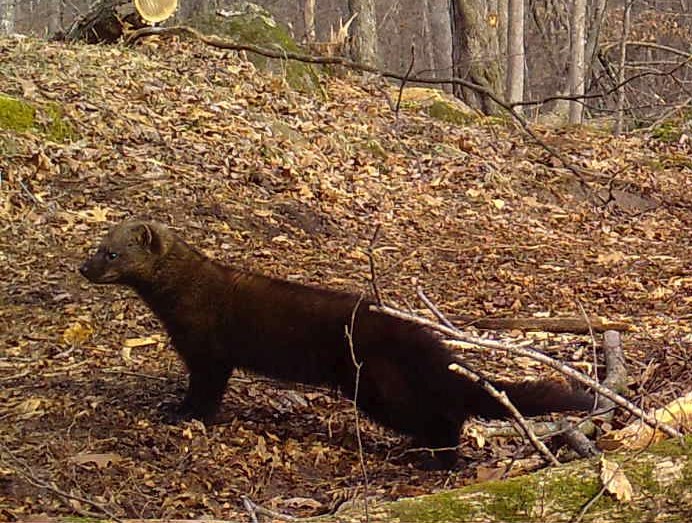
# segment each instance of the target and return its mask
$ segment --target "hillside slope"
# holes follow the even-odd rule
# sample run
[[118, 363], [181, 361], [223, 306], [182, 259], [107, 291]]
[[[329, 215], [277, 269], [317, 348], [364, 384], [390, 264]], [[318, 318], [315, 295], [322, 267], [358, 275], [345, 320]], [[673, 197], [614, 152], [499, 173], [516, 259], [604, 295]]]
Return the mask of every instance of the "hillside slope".
[[[465, 127], [451, 126], [406, 107], [396, 116], [378, 85], [340, 79], [324, 80], [324, 98], [309, 98], [289, 90], [281, 78], [263, 76], [237, 55], [174, 40], [151, 41], [137, 48], [59, 45], [27, 39], [0, 41], [0, 92], [36, 105], [39, 124], [46, 107], [58, 107], [75, 139], [62, 141], [41, 131], [0, 129], [0, 326], [0, 442], [37, 478], [72, 494], [92, 498], [119, 515], [131, 517], [243, 517], [241, 495], [281, 511], [304, 516], [328, 511], [361, 490], [352, 407], [335, 394], [239, 374], [230, 384], [220, 425], [206, 428], [194, 423], [173, 427], [162, 422], [160, 407], [179, 398], [185, 377], [156, 320], [127, 290], [89, 286], [74, 270], [108, 226], [127, 216], [147, 216], [173, 225], [190, 243], [231, 264], [305, 282], [357, 291], [366, 290], [369, 267], [366, 251], [377, 225], [382, 228], [375, 252], [379, 286], [388, 302], [420, 309], [414, 290], [419, 284], [445, 313], [485, 316], [580, 315], [580, 303], [589, 314], [632, 322], [637, 330], [624, 338], [635, 400], [648, 407], [689, 391], [692, 305], [692, 174], [688, 142], [663, 143], [643, 134], [616, 139], [601, 133], [544, 131], [540, 136], [579, 165], [600, 173], [599, 182], [615, 177], [616, 187], [645, 197], [657, 206], [646, 210], [580, 199], [567, 170], [558, 167], [541, 147], [527, 142], [512, 126], [494, 122]], [[366, 421], [363, 426], [371, 493], [386, 500], [471, 482], [479, 464], [516, 454], [520, 444], [511, 440], [479, 450], [467, 443], [468, 468], [450, 474], [409, 469], [404, 440]], [[67, 514], [94, 509], [32, 485], [10, 468], [0, 461], [0, 518], [14, 519], [32, 513]], [[592, 362], [589, 337], [540, 335], [535, 345], [568, 360]], [[466, 356], [482, 371], [525, 376], [542, 372], [534, 366], [485, 351]]]

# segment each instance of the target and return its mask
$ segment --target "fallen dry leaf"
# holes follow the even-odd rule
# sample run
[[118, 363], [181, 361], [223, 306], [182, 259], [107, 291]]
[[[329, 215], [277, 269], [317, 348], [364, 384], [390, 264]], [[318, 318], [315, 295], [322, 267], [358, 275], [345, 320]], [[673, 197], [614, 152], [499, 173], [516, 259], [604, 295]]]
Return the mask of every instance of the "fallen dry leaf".
[[602, 455], [600, 459], [601, 470], [600, 477], [602, 483], [608, 492], [614, 495], [619, 501], [626, 502], [631, 501], [633, 494], [633, 490], [631, 484], [623, 472], [619, 464], [609, 460]]
[[[669, 437], [659, 430], [655, 430], [647, 424], [638, 420], [623, 428], [605, 434], [597, 441], [599, 448], [610, 451], [619, 449], [638, 450], [645, 448], [652, 444], [663, 440]], [[671, 425], [680, 431], [686, 432], [692, 429], [692, 392], [673, 401], [664, 407], [655, 410], [651, 414], [657, 421]]]
[[83, 454], [78, 454], [70, 458], [70, 462], [77, 464], [93, 463], [97, 465], [97, 468], [102, 469], [106, 468], [112, 464], [115, 464], [123, 460], [120, 455], [113, 453], [85, 453]]

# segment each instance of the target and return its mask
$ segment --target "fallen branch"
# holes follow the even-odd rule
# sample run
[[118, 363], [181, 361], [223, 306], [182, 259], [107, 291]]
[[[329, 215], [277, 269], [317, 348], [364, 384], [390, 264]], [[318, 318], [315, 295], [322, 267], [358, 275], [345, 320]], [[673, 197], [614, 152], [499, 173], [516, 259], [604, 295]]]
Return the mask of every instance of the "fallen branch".
[[[242, 496], [242, 499], [244, 507], [250, 516], [253, 523], [258, 522], [258, 515], [264, 515], [273, 519], [273, 520], [290, 521], [308, 521], [312, 518], [296, 518], [292, 516], [280, 513], [259, 505], [254, 502], [247, 496]], [[203, 520], [196, 520], [201, 522]]]
[[627, 410], [641, 419], [647, 424], [662, 431], [672, 438], [679, 438], [683, 435], [671, 426], [660, 423], [641, 409], [618, 394], [608, 389], [588, 376], [538, 351], [490, 340], [480, 339], [466, 334], [455, 328], [451, 328], [421, 317], [407, 313], [388, 307], [378, 307], [371, 305], [372, 309], [425, 326], [452, 338], [446, 342], [449, 346], [458, 347], [460, 342], [473, 344], [479, 346], [502, 350], [515, 354], [531, 358], [544, 364], [585, 385], [601, 395], [611, 400], [617, 405]]
[[465, 377], [478, 384], [510, 412], [526, 436], [535, 448], [552, 464], [557, 466], [561, 464], [550, 451], [543, 442], [538, 439], [525, 419], [518, 410], [509, 400], [505, 392], [500, 392], [486, 380], [476, 373], [463, 366], [453, 362], [449, 367], [450, 370]]
[[484, 330], [511, 330], [538, 331], [554, 333], [565, 333], [588, 334], [590, 325], [594, 332], [617, 331], [628, 331], [632, 329], [632, 325], [622, 322], [611, 322], [590, 317], [588, 321], [583, 318], [570, 317], [554, 318], [481, 318], [465, 315], [455, 316], [454, 320], [465, 325]]

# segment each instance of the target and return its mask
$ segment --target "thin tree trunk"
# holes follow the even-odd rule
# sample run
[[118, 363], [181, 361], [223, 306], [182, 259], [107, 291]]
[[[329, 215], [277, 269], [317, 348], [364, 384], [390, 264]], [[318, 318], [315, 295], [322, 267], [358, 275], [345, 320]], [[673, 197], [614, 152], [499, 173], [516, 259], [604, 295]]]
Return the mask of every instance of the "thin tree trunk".
[[588, 26], [585, 55], [586, 57], [586, 64], [585, 79], [588, 84], [592, 74], [592, 70], [595, 65], [597, 58], [597, 53], [600, 36], [601, 27], [605, 18], [607, 0], [595, 0], [594, 4], [593, 13], [589, 22]]
[[[575, 97], [581, 97], [584, 93], [585, 36], [585, 24], [586, 0], [574, 0], [572, 8], [572, 14], [570, 22], [570, 54], [571, 58], [569, 70], [569, 80], [570, 96]], [[583, 119], [583, 99], [571, 100], [569, 106], [569, 124], [581, 124]]]
[[[524, 68], [525, 64], [524, 41], [524, 0], [509, 0], [508, 7], [508, 25], [507, 82], [506, 97], [507, 101], [511, 103], [521, 101], [524, 93]], [[516, 110], [520, 111], [522, 107], [517, 107]]]
[[374, 4], [374, 0], [349, 0], [348, 4], [351, 16], [358, 13], [353, 23], [353, 36], [351, 53], [354, 60], [368, 64], [377, 66], [379, 64], [378, 57], [377, 35], [376, 16]]
[[0, 34], [7, 35], [15, 33], [15, 18], [16, 0], [0, 0]]
[[[428, 15], [430, 24], [434, 63], [434, 68], [438, 77], [447, 77], [453, 75], [452, 64], [452, 40], [450, 18], [449, 0], [427, 0], [429, 10]], [[444, 90], [448, 92], [452, 92], [452, 85], [444, 85]]]
[[314, 43], [316, 39], [315, 18], [315, 0], [305, 0], [304, 7], [305, 41], [309, 43]]
[[423, 43], [424, 59], [425, 57], [424, 68], [432, 71], [432, 76], [437, 76], [435, 69], [435, 58], [433, 46], [432, 31], [430, 16], [430, 0], [423, 0], [419, 7], [421, 11], [422, 21], [422, 30], [421, 39]]
[[624, 125], [625, 86], [623, 85], [625, 78], [626, 48], [627, 40], [630, 32], [632, 0], [626, 0], [623, 9], [623, 26], [619, 50], [619, 56], [617, 84], [619, 85], [617, 96], [617, 116], [614, 131], [615, 136], [621, 135]]
[[[452, 0], [450, 4], [450, 12], [452, 39], [452, 55], [454, 75], [485, 87], [500, 95], [504, 89], [504, 75], [503, 62], [499, 58], [500, 41], [498, 35], [507, 29], [499, 26], [502, 19], [497, 12], [492, 13], [488, 12], [488, 2], [484, 0]], [[456, 96], [485, 114], [496, 114], [499, 110], [495, 103], [487, 96], [455, 84], [453, 91]]]

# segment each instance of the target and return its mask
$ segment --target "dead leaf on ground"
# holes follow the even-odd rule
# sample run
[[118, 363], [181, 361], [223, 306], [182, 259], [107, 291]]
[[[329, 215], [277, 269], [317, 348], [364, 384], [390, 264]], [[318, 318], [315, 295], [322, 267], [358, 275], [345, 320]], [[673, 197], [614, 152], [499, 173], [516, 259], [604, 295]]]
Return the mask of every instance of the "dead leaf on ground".
[[617, 463], [609, 460], [602, 455], [600, 460], [601, 468], [600, 478], [604, 486], [609, 493], [614, 495], [619, 501], [626, 502], [631, 501], [633, 494], [633, 489], [631, 484], [622, 470], [621, 466]]

